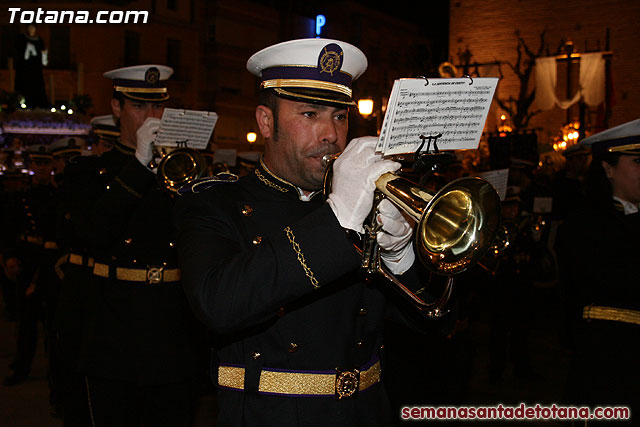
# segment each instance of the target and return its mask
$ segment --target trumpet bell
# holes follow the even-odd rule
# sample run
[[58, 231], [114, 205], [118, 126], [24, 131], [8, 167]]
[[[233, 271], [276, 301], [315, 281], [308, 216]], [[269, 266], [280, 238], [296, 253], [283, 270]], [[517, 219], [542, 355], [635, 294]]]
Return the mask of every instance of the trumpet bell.
[[490, 247], [500, 221], [500, 201], [497, 192], [487, 181], [479, 178], [461, 178], [450, 183], [441, 189], [429, 202], [423, 212], [417, 227], [415, 242], [418, 255], [422, 263], [436, 273], [450, 275], [459, 273], [474, 265]]
[[179, 148], [171, 151], [163, 157], [158, 165], [157, 178], [161, 187], [171, 192], [177, 192], [179, 188], [202, 176], [206, 170], [207, 166], [204, 158], [198, 151], [188, 148]]
[[500, 202], [498, 194], [490, 183], [480, 178], [466, 177], [450, 182], [434, 195], [408, 180], [393, 173], [385, 173], [377, 180], [376, 185], [378, 190], [417, 222], [415, 237], [415, 247], [422, 264], [437, 274], [452, 275], [462, 272], [476, 263], [491, 245], [500, 220]]

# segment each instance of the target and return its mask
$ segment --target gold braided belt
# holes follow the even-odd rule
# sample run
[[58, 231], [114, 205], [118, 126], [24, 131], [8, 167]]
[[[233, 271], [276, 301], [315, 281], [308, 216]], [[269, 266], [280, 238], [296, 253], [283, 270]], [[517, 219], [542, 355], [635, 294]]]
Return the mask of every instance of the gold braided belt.
[[624, 309], [612, 307], [592, 306], [585, 306], [583, 309], [583, 319], [589, 320], [593, 319], [614, 321], [640, 325], [640, 311], [629, 309]]
[[[263, 368], [260, 376], [258, 393], [262, 394], [293, 397], [319, 397], [334, 396], [340, 399], [349, 397], [376, 384], [380, 381], [381, 368], [380, 361], [376, 361], [372, 366], [362, 371], [357, 369], [349, 370], [338, 369], [334, 372], [320, 371], [298, 371]], [[220, 365], [218, 369], [218, 385], [222, 388], [240, 391], [244, 391], [244, 384], [245, 368], [238, 366]]]
[[94, 259], [90, 257], [86, 257], [82, 255], [71, 253], [69, 255], [68, 262], [75, 265], [81, 265], [79, 266], [85, 265], [89, 267], [93, 267], [94, 265]]
[[109, 265], [99, 263], [95, 263], [93, 267], [93, 274], [97, 276], [108, 278], [110, 277], [110, 268], [116, 270], [114, 276], [117, 280], [137, 282], [144, 282], [148, 284], [170, 283], [179, 281], [181, 277], [180, 270], [176, 268], [172, 269], [166, 269], [163, 267], [157, 267], [149, 266], [145, 268], [110, 267]]

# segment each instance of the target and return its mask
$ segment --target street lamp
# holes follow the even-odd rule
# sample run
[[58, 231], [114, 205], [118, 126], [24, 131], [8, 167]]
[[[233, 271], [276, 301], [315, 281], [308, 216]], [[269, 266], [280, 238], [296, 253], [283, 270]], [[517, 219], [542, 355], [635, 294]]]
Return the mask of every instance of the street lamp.
[[246, 138], [247, 140], [250, 144], [254, 143], [257, 139], [257, 135], [255, 132], [251, 131], [246, 134]]
[[374, 101], [371, 99], [361, 99], [359, 100], [358, 101], [358, 110], [361, 115], [365, 118], [369, 117], [373, 112]]

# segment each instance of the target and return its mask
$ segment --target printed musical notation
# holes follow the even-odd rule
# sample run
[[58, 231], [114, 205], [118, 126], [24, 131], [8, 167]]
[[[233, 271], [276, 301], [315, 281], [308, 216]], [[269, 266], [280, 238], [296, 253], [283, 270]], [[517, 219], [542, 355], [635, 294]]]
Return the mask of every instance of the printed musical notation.
[[199, 149], [205, 149], [208, 143], [218, 118], [217, 114], [213, 112], [190, 110], [185, 110], [166, 108], [163, 113], [160, 128], [156, 137], [154, 144], [160, 146], [165, 146], [174, 147], [183, 145], [190, 148]]
[[422, 142], [420, 136], [443, 135], [436, 140], [439, 149], [448, 150], [477, 148], [498, 82], [498, 78], [476, 78], [470, 83], [470, 78], [428, 79], [416, 78], [418, 79], [400, 79], [395, 81], [383, 123], [377, 147], [377, 151], [386, 155], [415, 152]]

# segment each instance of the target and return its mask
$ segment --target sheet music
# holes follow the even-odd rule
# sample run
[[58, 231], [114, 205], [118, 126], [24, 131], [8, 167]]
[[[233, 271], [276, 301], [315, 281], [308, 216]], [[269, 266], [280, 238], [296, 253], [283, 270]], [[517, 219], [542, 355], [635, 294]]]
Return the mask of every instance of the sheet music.
[[439, 149], [444, 150], [471, 149], [477, 148], [499, 78], [466, 78], [426, 79], [400, 79], [395, 81], [381, 131], [378, 151], [386, 155], [415, 152], [421, 144], [420, 135], [429, 136], [442, 135], [436, 142]]
[[552, 212], [552, 197], [534, 197], [533, 204], [533, 213], [548, 213]]
[[154, 144], [160, 146], [165, 146], [174, 147], [184, 145], [190, 148], [199, 149], [204, 149], [206, 148], [218, 118], [217, 114], [213, 112], [165, 108], [162, 118], [160, 128], [156, 137]]
[[499, 195], [501, 202], [505, 199], [507, 190], [508, 176], [509, 168], [506, 169], [492, 170], [484, 172], [478, 174], [478, 176], [488, 181], [495, 188]]
[[383, 152], [385, 138], [388, 131], [389, 124], [391, 121], [391, 119], [387, 120], [387, 119], [392, 113], [388, 112], [390, 107], [396, 104], [397, 93], [400, 86], [394, 83], [389, 99], [387, 106], [387, 108], [383, 122], [379, 137], [378, 142], [376, 146], [376, 152]]
[[237, 149], [221, 149], [219, 148], [215, 150], [214, 154], [213, 163], [225, 163], [230, 166], [236, 166], [237, 153]]

